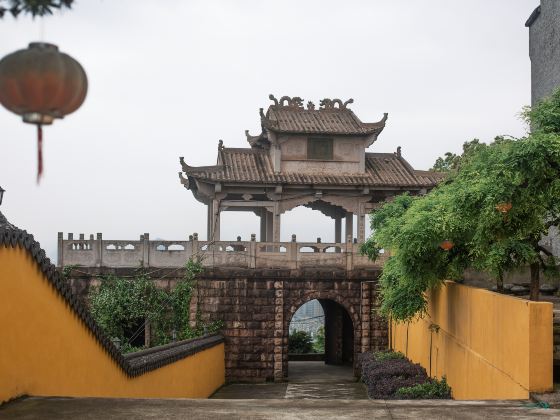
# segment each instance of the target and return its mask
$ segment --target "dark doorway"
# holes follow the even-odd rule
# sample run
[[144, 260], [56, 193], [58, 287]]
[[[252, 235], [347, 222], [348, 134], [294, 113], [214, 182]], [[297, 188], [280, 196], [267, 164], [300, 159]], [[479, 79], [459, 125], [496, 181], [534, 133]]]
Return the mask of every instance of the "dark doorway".
[[319, 300], [325, 314], [325, 363], [336, 365], [353, 365], [354, 339], [353, 323], [346, 309], [341, 305], [331, 300]]
[[[326, 369], [325, 365], [346, 366], [351, 377], [354, 358], [354, 331], [352, 319], [346, 309], [338, 303], [329, 299], [320, 299], [309, 303], [314, 303], [315, 309], [311, 311], [303, 304], [294, 315], [290, 323], [290, 338], [300, 340], [302, 334], [296, 333], [305, 330], [312, 340], [312, 350], [300, 353], [289, 352], [290, 367], [292, 374], [288, 373], [289, 377], [300, 376], [305, 372], [320, 377], [328, 372], [320, 373], [319, 361]], [[322, 309], [322, 314], [318, 314], [317, 305]], [[296, 366], [303, 371], [297, 372], [293, 371]], [[321, 342], [321, 334], [323, 342], [322, 347], [317, 344]], [[293, 343], [288, 348], [295, 349]], [[317, 349], [323, 350], [319, 354]], [[313, 326], [309, 328], [311, 322]], [[308, 362], [305, 366], [303, 362]]]

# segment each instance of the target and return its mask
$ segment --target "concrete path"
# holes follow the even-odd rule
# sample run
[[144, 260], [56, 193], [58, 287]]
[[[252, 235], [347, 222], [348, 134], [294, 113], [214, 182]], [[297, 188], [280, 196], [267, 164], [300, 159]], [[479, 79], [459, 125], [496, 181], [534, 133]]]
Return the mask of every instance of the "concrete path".
[[41, 419], [45, 420], [90, 419], [116, 420], [145, 419], [193, 419], [232, 420], [244, 419], [255, 420], [280, 420], [336, 419], [340, 420], [369, 419], [487, 419], [560, 419], [560, 410], [527, 408], [521, 402], [468, 402], [446, 401], [394, 401], [305, 399], [289, 400], [285, 399], [235, 400], [141, 399], [98, 399], [28, 398], [0, 407], [0, 419]]
[[537, 418], [560, 419], [560, 410], [540, 409], [523, 402], [512, 401], [492, 402], [468, 402], [444, 400], [416, 401], [396, 400], [392, 401], [368, 400], [364, 384], [355, 381], [351, 368], [335, 366], [326, 366], [321, 362], [290, 362], [290, 383], [252, 384], [234, 384], [223, 387], [209, 400], [176, 399], [27, 398], [0, 407], [0, 419], [42, 419], [46, 420], [87, 419], [120, 420], [141, 419], [217, 419], [281, 420], [334, 419], [340, 420], [367, 419], [530, 419]]
[[302, 362], [289, 362], [289, 378], [287, 383], [247, 384], [232, 384], [224, 387], [214, 394], [213, 399], [339, 399], [352, 400], [367, 399], [367, 391], [364, 384], [355, 380], [352, 367], [348, 366], [340, 366], [326, 365], [322, 362]]

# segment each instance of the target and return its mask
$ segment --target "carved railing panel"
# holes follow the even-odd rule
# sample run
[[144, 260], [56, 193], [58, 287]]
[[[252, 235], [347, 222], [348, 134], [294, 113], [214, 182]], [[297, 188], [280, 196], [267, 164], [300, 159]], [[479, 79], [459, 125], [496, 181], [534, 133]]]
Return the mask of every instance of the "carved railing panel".
[[59, 238], [59, 266], [76, 265], [84, 266], [135, 267], [141, 265], [155, 267], [181, 267], [191, 258], [198, 258], [205, 267], [275, 268], [282, 269], [295, 269], [313, 267], [329, 267], [349, 270], [356, 268], [382, 266], [389, 255], [383, 254], [375, 263], [359, 253], [359, 244], [353, 243], [291, 242], [221, 241], [199, 241], [196, 234], [186, 241], [150, 240], [148, 234], [135, 241], [111, 240], [102, 240], [100, 233], [95, 240], [92, 235], [89, 239], [73, 239], [71, 234], [68, 239], [63, 239], [60, 233]]

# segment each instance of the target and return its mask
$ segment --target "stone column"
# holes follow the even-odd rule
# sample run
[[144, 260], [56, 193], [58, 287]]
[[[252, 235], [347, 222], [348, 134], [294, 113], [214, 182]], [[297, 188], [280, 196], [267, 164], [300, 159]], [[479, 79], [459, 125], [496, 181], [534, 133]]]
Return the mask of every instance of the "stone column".
[[103, 265], [103, 250], [102, 237], [102, 233], [97, 233], [96, 236], [96, 241], [97, 247], [96, 251], [97, 253], [97, 257], [96, 266], [98, 267], [102, 267]]
[[212, 237], [213, 221], [213, 216], [212, 218], [213, 210], [213, 203], [209, 203], [207, 206], [207, 240], [210, 241]]
[[353, 212], [347, 212], [345, 218], [345, 237], [349, 236], [353, 239], [354, 238], [353, 233], [353, 216], [354, 216]]
[[363, 353], [370, 351], [371, 347], [370, 337], [371, 327], [371, 313], [372, 309], [371, 304], [372, 295], [370, 285], [371, 283], [363, 281], [365, 282], [361, 282], [361, 291], [360, 314], [361, 328], [360, 351]]
[[283, 281], [274, 281], [275, 304], [274, 309], [275, 313], [274, 330], [274, 378], [275, 382], [280, 382], [284, 380], [284, 353], [285, 341], [287, 342], [287, 336], [285, 340], [284, 335], [289, 333], [284, 331], [284, 292]]
[[208, 239], [210, 241], [220, 241], [220, 215], [219, 200], [215, 199], [212, 202], [212, 215], [211, 224], [212, 228], [210, 233], [211, 233]]
[[58, 248], [57, 263], [58, 267], [63, 267], [64, 265], [64, 261], [63, 240], [64, 242], [63, 236], [63, 232], [58, 232]]
[[[341, 243], [342, 241], [342, 221], [341, 217], [335, 217], [335, 229], [334, 242], [337, 243]], [[336, 247], [336, 252], [339, 253], [341, 252], [341, 249], [337, 248]]]
[[281, 215], [278, 208], [278, 203], [275, 203], [274, 210], [272, 214], [272, 241], [275, 242], [280, 242]]
[[273, 227], [274, 229], [273, 223], [273, 219], [274, 217], [272, 213], [267, 210], [265, 211], [266, 215], [266, 241], [268, 242], [272, 242], [273, 240]]
[[360, 209], [357, 220], [358, 225], [357, 228], [357, 235], [358, 243], [364, 243], [365, 241], [365, 215], [363, 210], [361, 206], [360, 205]]
[[142, 241], [143, 241], [142, 245], [143, 251], [143, 263], [145, 267], [149, 267], [150, 265], [150, 240], [149, 233], [143, 233], [145, 234], [141, 236]]
[[260, 211], [260, 241], [262, 242], [266, 242], [267, 238], [266, 239], [267, 233], [267, 212], [265, 208], [261, 208]]

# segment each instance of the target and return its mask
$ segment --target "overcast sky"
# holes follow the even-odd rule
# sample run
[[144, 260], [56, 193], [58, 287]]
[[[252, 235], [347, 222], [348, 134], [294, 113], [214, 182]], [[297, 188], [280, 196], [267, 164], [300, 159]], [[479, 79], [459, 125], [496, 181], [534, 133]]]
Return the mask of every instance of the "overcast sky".
[[[0, 185], [7, 190], [1, 210], [11, 222], [35, 235], [51, 257], [55, 260], [57, 231], [91, 234], [101, 231], [106, 239], [136, 239], [145, 231], [153, 238], [184, 239], [193, 232], [206, 233], [206, 208], [178, 183], [179, 155], [192, 165], [215, 164], [218, 139], [228, 147], [246, 147], [245, 129], [256, 135], [260, 130], [259, 108], [269, 106], [268, 94], [296, 96], [318, 103], [320, 98], [354, 98], [353, 110], [365, 123], [379, 120], [384, 112], [390, 113], [386, 128], [369, 151], [392, 152], [400, 145], [405, 158], [417, 169], [428, 169], [445, 151], [460, 152], [463, 142], [475, 137], [488, 142], [497, 134], [523, 135], [527, 129], [517, 114], [530, 100], [530, 63], [528, 55], [528, 30], [523, 25], [539, 0], [346, 0], [218, 1], [76, 0], [72, 10], [39, 20], [5, 17], [0, 22], [0, 57], [41, 38], [54, 44], [81, 62], [89, 77], [89, 93], [81, 110], [45, 129], [44, 178], [36, 185], [36, 127], [24, 123], [16, 116], [0, 107]], [[302, 207], [283, 216], [281, 237], [286, 240], [294, 232], [302, 240], [333, 240], [333, 221]], [[259, 219], [251, 213], [226, 212], [222, 217], [222, 238], [248, 237], [251, 232], [258, 233]]]

